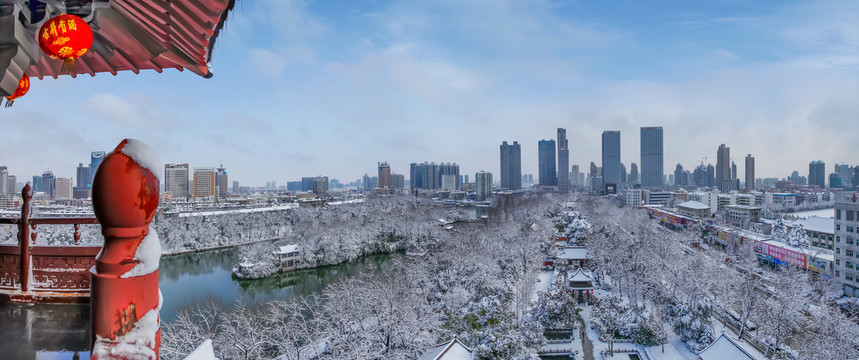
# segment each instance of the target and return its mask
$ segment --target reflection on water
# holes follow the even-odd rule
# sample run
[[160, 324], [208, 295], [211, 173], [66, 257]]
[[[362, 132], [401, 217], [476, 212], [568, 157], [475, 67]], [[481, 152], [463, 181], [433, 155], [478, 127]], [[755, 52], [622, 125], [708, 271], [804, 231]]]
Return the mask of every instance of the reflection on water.
[[[240, 280], [232, 278], [231, 269], [238, 261], [238, 251], [234, 248], [196, 253], [162, 257], [159, 272], [161, 289], [164, 300], [161, 316], [163, 322], [170, 322], [181, 306], [209, 295], [219, 298], [228, 306], [239, 300], [255, 305], [272, 299], [287, 299], [319, 293], [328, 284], [366, 272], [376, 272], [383, 271], [390, 259], [399, 256], [383, 254], [364, 257], [355, 261], [334, 266], [297, 271], [257, 280]], [[90, 334], [89, 305], [24, 305], [0, 303], [0, 359], [74, 359], [76, 355], [81, 359], [89, 359]]]
[[90, 337], [89, 328], [89, 305], [27, 305], [0, 303], [0, 358], [7, 359], [52, 359], [56, 358], [69, 359], [75, 358], [75, 351], [80, 358], [85, 359], [89, 358]]

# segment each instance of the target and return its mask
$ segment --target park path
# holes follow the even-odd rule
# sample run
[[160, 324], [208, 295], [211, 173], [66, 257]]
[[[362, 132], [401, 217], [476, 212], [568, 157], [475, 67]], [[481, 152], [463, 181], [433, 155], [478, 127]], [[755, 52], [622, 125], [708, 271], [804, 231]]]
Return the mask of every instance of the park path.
[[593, 345], [590, 339], [586, 333], [586, 325], [581, 317], [579, 317], [580, 329], [580, 338], [582, 339], [583, 349], [582, 347], [583, 352], [584, 360], [594, 360], [593, 351]]

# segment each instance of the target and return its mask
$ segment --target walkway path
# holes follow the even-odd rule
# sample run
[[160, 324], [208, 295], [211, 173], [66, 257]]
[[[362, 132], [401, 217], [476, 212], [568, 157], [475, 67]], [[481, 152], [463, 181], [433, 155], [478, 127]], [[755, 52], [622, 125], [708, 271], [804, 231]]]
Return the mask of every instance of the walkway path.
[[593, 345], [589, 337], [587, 336], [586, 331], [587, 327], [582, 318], [580, 316], [579, 320], [580, 326], [580, 336], [582, 340], [583, 344], [583, 352], [584, 360], [594, 360], [593, 351]]

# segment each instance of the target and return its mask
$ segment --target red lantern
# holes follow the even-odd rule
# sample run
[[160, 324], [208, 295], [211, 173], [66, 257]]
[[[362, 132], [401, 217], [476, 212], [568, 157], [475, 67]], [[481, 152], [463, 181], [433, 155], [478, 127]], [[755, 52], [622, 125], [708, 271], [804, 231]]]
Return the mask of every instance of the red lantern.
[[42, 51], [52, 58], [63, 60], [64, 62], [61, 73], [70, 73], [75, 59], [84, 55], [92, 45], [93, 40], [93, 36], [91, 28], [84, 20], [77, 16], [66, 14], [61, 14], [45, 22], [40, 29], [38, 35], [38, 41]]
[[30, 80], [26, 72], [19, 81], [19, 84], [15, 92], [10, 96], [6, 96], [6, 102], [5, 107], [11, 107], [16, 99], [21, 97], [25, 95], [28, 91], [30, 87]]

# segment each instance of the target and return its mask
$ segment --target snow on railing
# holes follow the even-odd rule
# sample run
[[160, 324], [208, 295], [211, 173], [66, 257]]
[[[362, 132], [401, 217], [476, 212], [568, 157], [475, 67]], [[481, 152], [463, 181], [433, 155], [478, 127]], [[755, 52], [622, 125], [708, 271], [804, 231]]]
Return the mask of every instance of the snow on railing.
[[158, 269], [161, 253], [157, 235], [150, 225], [157, 210], [159, 198], [159, 178], [158, 173], [160, 161], [154, 151], [142, 142], [126, 139], [121, 142], [113, 152], [106, 156], [96, 172], [93, 183], [93, 208], [104, 235], [104, 246], [96, 258], [96, 264], [91, 270], [91, 309], [93, 346], [91, 359], [158, 359], [160, 344], [160, 311], [163, 299], [158, 288]]

